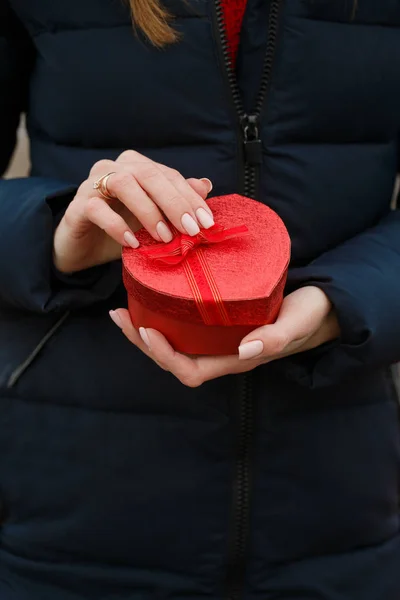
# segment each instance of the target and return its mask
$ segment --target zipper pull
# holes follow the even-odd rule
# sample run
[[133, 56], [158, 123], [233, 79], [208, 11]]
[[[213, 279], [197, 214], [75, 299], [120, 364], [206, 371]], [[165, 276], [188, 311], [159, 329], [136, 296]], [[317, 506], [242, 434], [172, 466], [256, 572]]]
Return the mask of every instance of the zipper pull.
[[262, 143], [259, 136], [258, 121], [258, 116], [254, 115], [244, 115], [241, 121], [243, 131], [244, 149], [244, 154], [245, 162], [250, 165], [260, 165], [262, 162]]

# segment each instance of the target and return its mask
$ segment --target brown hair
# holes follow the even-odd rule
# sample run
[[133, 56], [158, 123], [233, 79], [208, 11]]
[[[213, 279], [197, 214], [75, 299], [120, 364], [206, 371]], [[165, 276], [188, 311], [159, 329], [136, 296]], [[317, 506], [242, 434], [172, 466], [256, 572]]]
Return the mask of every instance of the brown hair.
[[132, 20], [135, 28], [141, 31], [150, 41], [155, 47], [160, 48], [175, 42], [179, 39], [179, 35], [172, 26], [173, 17], [169, 11], [164, 7], [161, 0], [129, 0], [132, 14]]
[[[172, 25], [173, 19], [172, 15], [163, 5], [161, 0], [129, 0], [134, 27], [141, 31], [150, 41], [155, 47], [160, 48], [178, 41], [179, 35]], [[358, 0], [353, 0], [352, 14], [350, 18], [355, 19], [358, 4]]]

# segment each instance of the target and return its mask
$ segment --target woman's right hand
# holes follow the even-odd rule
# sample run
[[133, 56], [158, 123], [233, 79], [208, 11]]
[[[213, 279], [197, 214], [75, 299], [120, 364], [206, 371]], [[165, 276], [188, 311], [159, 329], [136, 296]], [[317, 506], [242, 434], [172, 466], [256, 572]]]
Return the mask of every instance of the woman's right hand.
[[[118, 259], [121, 255], [122, 246], [139, 247], [134, 233], [143, 226], [156, 241], [168, 243], [173, 237], [168, 222], [172, 223], [180, 232], [195, 236], [199, 231], [199, 227], [208, 228], [214, 224], [212, 213], [205, 200], [213, 185], [208, 179], [185, 179], [177, 170], [158, 164], [131, 149], [122, 153], [116, 161], [102, 160], [95, 164], [91, 170], [88, 179], [82, 183], [55, 232], [53, 250], [54, 263], [57, 269], [64, 273], [71, 273]], [[114, 199], [105, 201], [93, 186], [96, 180], [112, 172], [107, 181], [107, 189]]]

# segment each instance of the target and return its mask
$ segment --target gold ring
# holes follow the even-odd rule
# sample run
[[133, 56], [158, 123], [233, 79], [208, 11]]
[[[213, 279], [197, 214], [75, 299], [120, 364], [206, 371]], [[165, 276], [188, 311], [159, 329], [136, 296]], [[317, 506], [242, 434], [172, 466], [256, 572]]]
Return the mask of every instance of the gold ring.
[[108, 189], [107, 184], [108, 180], [111, 175], [115, 173], [116, 172], [111, 172], [101, 177], [96, 181], [93, 184], [93, 189], [97, 191], [104, 199], [109, 200], [115, 199], [115, 196], [111, 195]]

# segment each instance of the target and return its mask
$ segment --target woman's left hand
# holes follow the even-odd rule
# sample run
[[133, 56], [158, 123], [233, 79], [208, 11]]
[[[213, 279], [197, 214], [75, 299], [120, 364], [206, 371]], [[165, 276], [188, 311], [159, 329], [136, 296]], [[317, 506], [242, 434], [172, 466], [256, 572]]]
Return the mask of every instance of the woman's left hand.
[[152, 329], [142, 329], [138, 332], [132, 324], [128, 311], [123, 309], [109, 312], [111, 317], [129, 340], [151, 358], [163, 369], [171, 372], [186, 386], [197, 387], [207, 381], [226, 375], [247, 372], [262, 364], [284, 357], [311, 349], [340, 336], [339, 324], [331, 303], [323, 291], [313, 285], [299, 289], [285, 297], [277, 321], [273, 324], [260, 327], [252, 332], [242, 340], [238, 350], [238, 355], [224, 356], [205, 356], [193, 357], [176, 352], [161, 333]]

